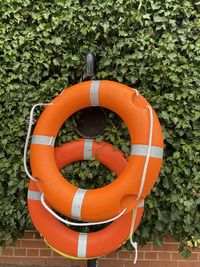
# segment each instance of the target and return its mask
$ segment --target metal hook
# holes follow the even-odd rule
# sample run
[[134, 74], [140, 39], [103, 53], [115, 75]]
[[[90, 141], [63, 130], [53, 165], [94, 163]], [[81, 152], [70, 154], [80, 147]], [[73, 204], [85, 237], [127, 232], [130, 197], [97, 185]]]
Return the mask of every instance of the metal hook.
[[86, 79], [90, 80], [95, 75], [96, 63], [96, 57], [94, 53], [90, 52], [88, 52], [85, 59], [85, 72], [83, 77], [84, 81]]
[[98, 267], [98, 260], [96, 259], [89, 259], [91, 260], [87, 260], [87, 267]]

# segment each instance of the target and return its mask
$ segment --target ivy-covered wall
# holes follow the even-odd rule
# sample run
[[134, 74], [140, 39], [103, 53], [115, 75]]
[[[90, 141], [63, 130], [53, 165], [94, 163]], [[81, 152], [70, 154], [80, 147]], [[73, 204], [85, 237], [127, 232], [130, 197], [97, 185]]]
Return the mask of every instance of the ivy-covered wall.
[[[145, 202], [145, 213], [141, 224], [135, 236], [135, 240], [143, 244], [152, 239], [157, 245], [161, 244], [162, 237], [169, 235], [180, 241], [181, 246], [191, 239], [194, 245], [196, 239], [200, 237], [200, 163], [200, 125], [199, 121], [200, 113], [200, 2], [193, 0], [167, 0], [163, 1], [151, 0], [142, 1], [132, 0], [99, 1], [95, 0], [80, 1], [74, 0], [5, 0], [0, 2], [0, 60], [1, 64], [0, 75], [0, 191], [0, 239], [2, 244], [5, 240], [13, 240], [22, 234], [25, 229], [32, 227], [27, 213], [26, 198], [28, 179], [25, 174], [23, 166], [23, 152], [29, 114], [32, 105], [39, 102], [48, 102], [58, 94], [63, 88], [81, 81], [83, 74], [84, 59], [86, 52], [93, 51], [97, 54], [98, 64], [96, 79], [106, 79], [118, 81], [138, 89], [149, 101], [156, 111], [162, 125], [165, 141], [164, 164], [158, 182]], [[72, 182], [81, 184], [82, 187], [87, 186], [92, 182], [87, 177], [93, 177], [97, 186], [101, 186], [106, 182], [113, 179], [113, 174], [93, 161], [72, 164], [66, 168], [65, 173], [69, 179], [75, 178]], [[113, 143], [125, 152], [129, 153], [129, 135], [125, 126], [114, 113], [109, 113], [107, 128], [103, 136], [98, 138]], [[79, 138], [74, 129], [73, 117], [62, 129], [58, 142], [64, 142]]]

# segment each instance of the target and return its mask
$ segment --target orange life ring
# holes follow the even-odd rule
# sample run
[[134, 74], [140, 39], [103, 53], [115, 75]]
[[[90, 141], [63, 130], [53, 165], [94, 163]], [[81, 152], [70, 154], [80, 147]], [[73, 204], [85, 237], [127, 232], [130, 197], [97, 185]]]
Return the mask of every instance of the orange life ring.
[[[28, 206], [30, 215], [34, 225], [36, 228], [42, 235], [50, 246], [60, 253], [70, 257], [76, 257], [85, 259], [99, 257], [116, 250], [118, 248], [129, 238], [132, 223], [134, 223], [134, 231], [135, 231], [142, 217], [144, 208], [143, 205], [143, 201], [135, 210], [135, 217], [133, 222], [133, 211], [127, 213], [101, 230], [87, 234], [77, 232], [68, 228], [50, 214], [42, 205], [40, 200], [41, 198], [41, 193], [38, 188], [37, 182], [31, 180], [29, 184], [28, 197]], [[122, 153], [113, 149], [113, 146], [104, 142], [97, 143], [93, 142], [93, 156], [94, 156], [118, 175], [123, 171], [127, 163]], [[76, 158], [83, 159], [83, 153], [80, 152], [82, 149], [84, 142], [88, 142], [83, 140], [80, 140], [71, 142], [55, 148], [55, 158], [58, 168], [61, 168], [74, 161], [74, 157], [73, 150], [77, 154]], [[111, 162], [110, 158], [114, 159]]]
[[[88, 81], [77, 84], [65, 90], [52, 101], [52, 105], [47, 106], [41, 115], [37, 123], [33, 134], [30, 155], [30, 160], [33, 177], [38, 178], [40, 182], [40, 189], [44, 194], [49, 204], [64, 215], [86, 221], [98, 221], [107, 219], [115, 216], [126, 208], [128, 212], [138, 205], [147, 195], [153, 186], [158, 176], [162, 163], [163, 141], [161, 128], [157, 116], [146, 99], [128, 86], [116, 82], [104, 81]], [[117, 113], [125, 122], [129, 130], [131, 138], [131, 153], [128, 163], [120, 176], [113, 182], [105, 187], [92, 190], [88, 190], [84, 193], [79, 189], [64, 179], [60, 173], [55, 161], [54, 154], [54, 141], [61, 126], [66, 119], [75, 112], [86, 107], [98, 105], [109, 109]], [[79, 200], [81, 203], [80, 217], [73, 213], [73, 204], [75, 203], [80, 206]], [[75, 161], [79, 159], [75, 156], [77, 152], [73, 151]], [[108, 159], [112, 162], [112, 156]], [[151, 135], [151, 142], [149, 141]]]

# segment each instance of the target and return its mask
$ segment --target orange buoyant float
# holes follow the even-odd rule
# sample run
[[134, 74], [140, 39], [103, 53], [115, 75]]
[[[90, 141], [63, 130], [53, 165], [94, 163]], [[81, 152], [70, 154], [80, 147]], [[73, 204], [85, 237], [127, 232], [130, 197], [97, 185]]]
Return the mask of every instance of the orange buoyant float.
[[[67, 216], [80, 220], [93, 222], [108, 219], [117, 215], [125, 209], [128, 212], [138, 205], [148, 194], [153, 186], [158, 176], [162, 164], [163, 142], [161, 127], [155, 112], [145, 98], [136, 92], [137, 91], [125, 85], [115, 82], [102, 80], [104, 81], [89, 81], [80, 83], [63, 90], [61, 94], [52, 101], [52, 105], [47, 106], [41, 115], [37, 123], [33, 133], [30, 156], [31, 167], [33, 176], [41, 182], [38, 185], [41, 192], [44, 192], [45, 198], [52, 207]], [[73, 185], [64, 178], [60, 172], [55, 160], [54, 153], [54, 143], [59, 130], [66, 119], [75, 112], [81, 109], [90, 106], [99, 106], [110, 109], [121, 117], [127, 126], [130, 133], [131, 141], [131, 154], [125, 168], [118, 178], [110, 184], [98, 189], [94, 189], [84, 190]], [[84, 152], [83, 146], [78, 153], [75, 148], [72, 152], [73, 161], [79, 160], [78, 154]], [[107, 155], [106, 163], [110, 163], [114, 161], [112, 155]]]
[[[100, 257], [101, 256], [114, 251], [122, 245], [136, 229], [142, 217], [144, 206], [143, 200], [133, 211], [130, 211], [122, 216], [118, 219], [107, 226], [103, 229], [96, 232], [86, 234], [84, 233], [76, 232], [63, 224], [52, 215], [42, 206], [41, 199], [41, 193], [39, 190], [38, 186], [40, 182], [30, 180], [28, 194], [28, 206], [31, 218], [34, 225], [44, 238], [47, 244], [61, 254], [68, 257], [79, 258], [83, 259]], [[55, 148], [55, 161], [58, 168], [60, 169], [73, 162], [78, 160], [89, 159], [93, 156], [95, 158], [119, 176], [127, 165], [127, 161], [121, 152], [114, 150], [113, 146], [105, 142], [97, 143], [91, 140], [85, 139], [87, 140], [81, 139], [81, 140], [70, 142]]]

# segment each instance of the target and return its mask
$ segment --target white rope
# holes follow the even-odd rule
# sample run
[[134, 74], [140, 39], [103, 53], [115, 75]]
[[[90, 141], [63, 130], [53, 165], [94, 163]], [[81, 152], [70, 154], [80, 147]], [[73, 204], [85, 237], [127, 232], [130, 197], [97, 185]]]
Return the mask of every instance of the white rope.
[[143, 171], [140, 187], [136, 200], [138, 200], [142, 197], [141, 196], [144, 186], [146, 175], [147, 170], [150, 157], [152, 143], [153, 131], [153, 112], [151, 107], [150, 106], [146, 106], [147, 109], [148, 107], [150, 118], [150, 129], [149, 134], [148, 149], [146, 158]]
[[134, 265], [135, 264], [136, 264], [138, 257], [138, 253], [137, 242], [133, 242], [131, 238], [130, 240], [131, 244], [133, 247], [135, 251]]
[[53, 211], [45, 202], [44, 198], [44, 194], [42, 194], [41, 197], [41, 202], [44, 208], [56, 218], [60, 221], [64, 223], [65, 224], [75, 226], [85, 226], [98, 225], [108, 223], [118, 219], [119, 218], [125, 213], [127, 209], [126, 208], [120, 213], [116, 216], [110, 219], [104, 221], [87, 223], [78, 223], [72, 222], [66, 219], [66, 220], [62, 218]]
[[52, 103], [37, 103], [39, 104], [35, 104], [32, 108], [30, 114], [29, 120], [29, 124], [26, 138], [24, 149], [24, 158], [23, 156], [24, 168], [26, 173], [29, 178], [34, 181], [39, 181], [31, 175], [28, 169], [27, 164], [27, 153], [29, 141], [31, 133], [33, 122], [33, 117], [34, 111], [36, 107], [41, 106], [52, 105]]
[[135, 223], [136, 218], [137, 214], [137, 207], [133, 210], [132, 219], [132, 223], [129, 237], [130, 241], [131, 244], [135, 251], [134, 264], [136, 264], [138, 257], [138, 255], [137, 242], [134, 242], [133, 239], [133, 235]]
[[140, 10], [143, 2], [142, 0], [139, 0], [138, 10]]
[[[142, 197], [141, 196], [144, 186], [146, 175], [147, 170], [150, 156], [152, 143], [153, 131], [153, 112], [151, 107], [149, 106], [147, 106], [148, 110], [149, 110], [150, 120], [150, 126], [149, 137], [147, 154], [144, 166], [141, 182], [140, 187], [136, 200], [138, 200]], [[130, 238], [130, 242], [135, 251], [134, 265], [135, 264], [136, 264], [138, 257], [138, 255], [137, 242], [134, 242], [133, 239], [133, 235], [135, 223], [135, 221], [137, 214], [137, 209], [136, 207], [133, 211], [133, 216], [131, 228], [129, 238]]]
[[136, 93], [137, 98], [139, 95], [139, 93], [137, 89], [134, 89]]

